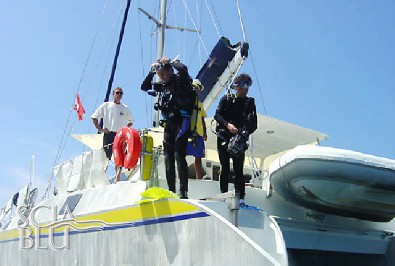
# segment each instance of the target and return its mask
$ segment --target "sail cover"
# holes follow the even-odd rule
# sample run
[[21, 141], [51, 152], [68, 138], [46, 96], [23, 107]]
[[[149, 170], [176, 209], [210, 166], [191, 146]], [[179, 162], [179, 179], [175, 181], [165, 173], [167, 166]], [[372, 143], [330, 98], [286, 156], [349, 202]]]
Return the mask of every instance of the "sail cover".
[[248, 43], [238, 43], [235, 45], [231, 45], [229, 40], [222, 36], [215, 46], [206, 62], [198, 73], [196, 77], [203, 84], [205, 89], [199, 94], [198, 99], [202, 102], [205, 109], [208, 110], [208, 109], [217, 97], [220, 92], [237, 72], [243, 62], [248, 55]]

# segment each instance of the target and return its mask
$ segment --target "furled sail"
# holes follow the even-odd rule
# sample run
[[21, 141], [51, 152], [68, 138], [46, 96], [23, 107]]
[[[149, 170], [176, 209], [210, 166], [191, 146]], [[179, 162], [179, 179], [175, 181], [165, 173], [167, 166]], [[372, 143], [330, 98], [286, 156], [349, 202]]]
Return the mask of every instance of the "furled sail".
[[208, 110], [217, 97], [220, 92], [228, 83], [237, 72], [247, 57], [249, 47], [248, 43], [238, 43], [235, 45], [231, 45], [229, 40], [222, 36], [212, 51], [208, 59], [199, 72], [196, 78], [200, 80], [205, 89], [199, 94], [199, 99], [203, 104], [204, 108]]

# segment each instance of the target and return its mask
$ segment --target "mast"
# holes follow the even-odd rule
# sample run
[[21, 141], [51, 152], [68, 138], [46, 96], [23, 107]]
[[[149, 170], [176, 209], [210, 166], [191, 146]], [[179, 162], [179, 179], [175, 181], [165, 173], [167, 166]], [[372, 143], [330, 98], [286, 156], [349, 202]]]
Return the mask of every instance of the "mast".
[[164, 46], [165, 37], [166, 25], [166, 14], [167, 0], [161, 0], [160, 5], [160, 22], [158, 26], [158, 31], [157, 50], [157, 59], [159, 59], [163, 56]]
[[[123, 20], [121, 28], [115, 55], [112, 67], [112, 69], [105, 97], [104, 102], [108, 102], [110, 93], [111, 93], [112, 85], [114, 78], [118, 60], [119, 55], [123, 38], [129, 10], [131, 2], [131, 0], [127, 0], [127, 5], [125, 9]], [[102, 119], [101, 122], [102, 124]]]
[[[113, 62], [111, 74], [109, 80], [105, 97], [104, 102], [108, 102], [111, 91], [117, 65], [119, 55], [124, 34], [124, 32], [128, 16], [129, 8], [130, 8], [131, 0], [127, 0], [127, 5], [125, 9], [124, 16], [121, 28], [117, 46], [115, 56]], [[100, 119], [100, 125], [102, 128], [103, 124], [103, 119]]]
[[[166, 24], [166, 20], [167, 0], [160, 0], [160, 16], [159, 20], [156, 19], [146, 11], [141, 8], [138, 8], [139, 10], [157, 25], [157, 59], [163, 57], [165, 42], [165, 35], [166, 29], [172, 29], [181, 31], [196, 32], [200, 32], [200, 31], [192, 29], [183, 28], [174, 26], [170, 26]], [[152, 116], [153, 120], [153, 127], [159, 127], [159, 119], [161, 112], [159, 110], [154, 112]], [[158, 102], [158, 96], [155, 96], [153, 100], [154, 102]], [[159, 82], [160, 80], [158, 76], [156, 76], [156, 82]]]
[[[163, 55], [165, 39], [166, 23], [166, 14], [167, 0], [161, 0], [160, 3], [160, 16], [159, 23], [157, 23], [158, 28], [157, 43], [157, 59], [159, 59], [164, 56]], [[157, 112], [153, 112], [153, 127], [158, 127], [159, 125], [159, 119], [161, 111], [159, 109]], [[158, 96], [154, 96], [154, 102], [158, 102]], [[160, 82], [160, 78], [156, 75], [156, 82]]]

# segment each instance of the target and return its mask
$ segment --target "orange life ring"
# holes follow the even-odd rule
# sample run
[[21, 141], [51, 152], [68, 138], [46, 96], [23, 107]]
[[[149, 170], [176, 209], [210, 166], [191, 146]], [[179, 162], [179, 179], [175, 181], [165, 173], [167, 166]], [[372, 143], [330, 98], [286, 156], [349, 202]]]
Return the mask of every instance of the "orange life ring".
[[117, 167], [124, 167], [130, 169], [135, 167], [139, 159], [142, 146], [139, 134], [137, 130], [133, 128], [127, 127], [123, 127], [119, 129], [114, 139], [113, 148], [114, 161]]

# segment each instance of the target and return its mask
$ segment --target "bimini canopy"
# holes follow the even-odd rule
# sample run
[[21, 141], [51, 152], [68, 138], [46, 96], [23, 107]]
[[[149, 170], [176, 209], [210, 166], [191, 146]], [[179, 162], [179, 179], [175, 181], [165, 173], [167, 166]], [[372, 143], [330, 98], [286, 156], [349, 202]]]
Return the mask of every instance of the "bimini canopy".
[[[271, 117], [258, 114], [258, 127], [252, 136], [253, 140], [253, 147], [254, 157], [264, 159], [271, 155], [277, 154], [293, 148], [299, 145], [311, 144], [315, 144], [327, 139], [329, 137], [322, 133], [290, 123], [276, 119]], [[216, 137], [209, 129], [208, 131], [208, 139], [205, 146], [209, 149], [217, 150]], [[213, 118], [207, 118], [206, 123], [208, 128], [210, 127]]]
[[[253, 135], [253, 151], [255, 157], [264, 159], [269, 156], [272, 155], [289, 150], [299, 145], [312, 144], [320, 142], [327, 139], [329, 137], [322, 133], [290, 123], [276, 119], [271, 117], [258, 114], [258, 128]], [[101, 148], [102, 144], [102, 135], [96, 134], [80, 134], [71, 136], [93, 149]], [[216, 135], [210, 130], [211, 122], [214, 119], [210, 116], [206, 121], [208, 137], [206, 144], [206, 149], [217, 151], [216, 140]], [[154, 146], [163, 145], [163, 129], [161, 128], [150, 129], [150, 134], [153, 135], [154, 142]]]

